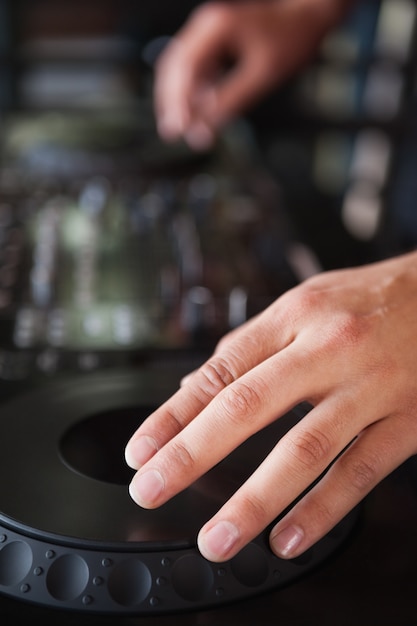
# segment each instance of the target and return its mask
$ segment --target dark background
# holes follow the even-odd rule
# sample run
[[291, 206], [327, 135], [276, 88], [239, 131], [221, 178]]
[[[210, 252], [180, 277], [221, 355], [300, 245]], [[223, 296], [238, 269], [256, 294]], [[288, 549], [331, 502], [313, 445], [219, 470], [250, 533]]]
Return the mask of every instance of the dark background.
[[[334, 36], [328, 38], [309, 67], [248, 111], [246, 116], [256, 130], [263, 158], [283, 188], [289, 211], [300, 234], [316, 251], [324, 268], [358, 263], [414, 246], [417, 235], [417, 228], [410, 203], [414, 182], [412, 160], [414, 151], [415, 43], [414, 38], [415, 1], [362, 0]], [[165, 38], [175, 33], [198, 3], [190, 0], [172, 3], [167, 0], [156, 2], [121, 0], [92, 0], [88, 2], [60, 0], [3, 0], [0, 4], [0, 104], [4, 110], [81, 107], [86, 106], [134, 106], [137, 98], [152, 97], [152, 62]], [[362, 131], [382, 131], [391, 155], [389, 167], [372, 186], [358, 195], [370, 195], [383, 205], [378, 218], [369, 208], [369, 219], [378, 223], [361, 230], [354, 218], [341, 216], [346, 197], [357, 199], [356, 183], [362, 183], [357, 173], [351, 178], [355, 146]], [[89, 79], [94, 99], [86, 88]]]
[[[285, 213], [295, 239], [305, 244], [315, 257], [317, 267], [324, 270], [361, 264], [414, 248], [417, 241], [417, 224], [414, 205], [416, 148], [415, 39], [416, 4], [414, 0], [361, 0], [339, 28], [326, 38], [316, 55], [302, 71], [272, 92], [243, 115], [255, 139], [253, 153], [280, 188], [280, 211]], [[190, 0], [172, 3], [167, 0], [156, 2], [125, 0], [75, 0], [0, 0], [0, 106], [5, 124], [10, 114], [30, 112], [116, 111], [140, 118], [142, 102], [152, 103], [153, 63], [165, 43], [181, 26], [198, 3]], [[3, 127], [0, 119], [0, 141]]]
[[[360, 264], [414, 248], [417, 242], [416, 184], [415, 21], [415, 2], [363, 0], [305, 70], [248, 111], [245, 117], [254, 132], [262, 163], [280, 185], [286, 210], [298, 237], [312, 249], [323, 269]], [[0, 0], [0, 105], [3, 119], [18, 111], [67, 110], [99, 107], [135, 110], [139, 102], [152, 97], [152, 63], [165, 38], [173, 35], [197, 3], [189, 1], [65, 0]], [[280, 591], [215, 611], [158, 617], [122, 619], [66, 614], [15, 602], [6, 598], [0, 599], [0, 615], [5, 624], [25, 624], [36, 617], [40, 623], [83, 624], [197, 624], [235, 625], [286, 624], [293, 626], [397, 624], [407, 626], [416, 623], [415, 603], [417, 538], [417, 474], [413, 458], [377, 487], [364, 504], [358, 525], [348, 543], [316, 572]], [[386, 165], [383, 154], [390, 154]]]

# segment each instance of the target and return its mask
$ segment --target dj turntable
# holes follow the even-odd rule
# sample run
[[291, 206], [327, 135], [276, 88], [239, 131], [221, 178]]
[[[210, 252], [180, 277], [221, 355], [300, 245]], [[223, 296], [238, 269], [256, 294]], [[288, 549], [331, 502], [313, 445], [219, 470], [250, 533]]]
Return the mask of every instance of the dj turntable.
[[273, 426], [254, 437], [174, 500], [156, 511], [143, 511], [132, 502], [127, 488], [131, 474], [124, 462], [124, 446], [140, 422], [176, 389], [182, 376], [203, 361], [222, 335], [255, 314], [301, 278], [296, 252], [300, 249], [286, 221], [278, 189], [254, 161], [250, 136], [244, 127], [230, 129], [211, 152], [193, 154], [184, 146], [164, 147], [157, 139], [148, 114], [132, 117], [78, 113], [62, 116], [56, 113], [12, 117], [3, 125], [0, 221], [0, 393], [2, 397], [0, 459], [0, 593], [19, 602], [92, 614], [145, 615], [218, 606], [288, 584], [326, 559], [350, 533], [356, 517], [353, 513], [305, 556], [288, 562], [277, 559], [269, 549], [266, 531], [230, 562], [218, 565], [203, 560], [196, 547], [197, 531], [256, 467], [275, 441], [308, 411], [308, 407], [297, 407]]
[[[246, 124], [238, 122], [227, 129], [212, 150], [195, 154], [182, 144], [167, 146], [157, 139], [148, 102], [135, 99], [133, 108], [114, 109], [127, 94], [123, 88], [138, 71], [135, 54], [146, 21], [141, 2], [88, 2], [74, 12], [73, 3], [33, 2], [0, 2], [2, 57], [0, 82], [0, 279], [0, 622], [14, 626], [36, 623], [66, 626], [177, 626], [353, 626], [415, 625], [417, 526], [417, 469], [414, 457], [380, 483], [361, 506], [304, 556], [291, 561], [279, 560], [268, 549], [268, 528], [231, 561], [215, 565], [202, 558], [195, 545], [198, 529], [233, 492], [291, 425], [303, 418], [310, 408], [301, 404], [244, 444], [195, 484], [158, 510], [143, 511], [130, 500], [127, 487], [131, 474], [123, 459], [123, 447], [136, 426], [178, 386], [181, 377], [204, 361], [222, 335], [257, 313], [283, 292], [320, 268], [315, 257], [293, 230], [295, 222], [303, 229], [302, 241], [321, 248], [320, 262], [326, 267], [335, 257], [357, 261], [379, 252], [380, 239], [362, 241], [346, 229], [346, 213], [340, 214], [341, 194], [358, 188], [350, 178], [357, 133], [370, 122], [382, 131], [389, 148], [396, 121], [381, 117], [394, 102], [400, 84], [413, 65], [387, 53], [387, 30], [411, 32], [414, 0], [360, 2], [365, 17], [347, 30], [361, 33], [353, 49], [342, 36], [342, 75], [332, 45], [288, 100], [292, 115], [286, 115], [286, 92], [260, 113], [260, 134], [274, 174], [273, 181], [257, 160], [257, 146]], [[60, 41], [60, 35], [96, 27], [94, 15], [118, 35], [99, 69], [96, 61], [108, 39], [100, 36], [93, 47], [76, 38]], [[145, 13], [177, 14], [181, 4], [166, 2]], [[373, 30], [383, 50], [383, 64], [373, 65]], [[114, 56], [122, 54], [123, 80], [113, 80]], [[346, 51], [360, 53], [352, 67], [345, 67]], [[385, 174], [378, 171], [376, 193], [385, 192]], [[389, 86], [383, 98], [379, 87], [386, 68]], [[327, 238], [329, 219], [340, 239]], [[52, 109], [43, 89], [52, 87]], [[292, 189], [280, 189], [286, 175]], [[292, 219], [288, 221], [285, 203], [290, 202]], [[394, 39], [405, 49], [407, 36]], [[76, 64], [68, 64], [72, 44]], [[379, 4], [383, 19], [376, 23]]]
[[330, 555], [351, 530], [355, 517], [351, 515], [305, 555], [292, 561], [281, 561], [269, 551], [266, 533], [251, 543], [229, 562], [220, 565], [206, 562], [197, 551], [195, 541], [199, 529], [261, 461], [284, 432], [306, 413], [300, 408], [252, 438], [187, 490], [156, 511], [144, 511], [134, 504], [126, 491], [130, 474], [123, 462], [123, 447], [141, 419], [154, 408], [155, 402], [174, 390], [176, 379], [163, 370], [126, 374], [111, 373], [66, 381], [21, 395], [3, 406], [2, 421], [5, 425], [0, 445], [1, 475], [10, 477], [1, 481], [0, 498], [2, 504], [0, 542], [0, 591], [16, 598], [56, 608], [115, 614], [140, 614], [168, 612], [220, 605], [286, 584], [308, 571]]

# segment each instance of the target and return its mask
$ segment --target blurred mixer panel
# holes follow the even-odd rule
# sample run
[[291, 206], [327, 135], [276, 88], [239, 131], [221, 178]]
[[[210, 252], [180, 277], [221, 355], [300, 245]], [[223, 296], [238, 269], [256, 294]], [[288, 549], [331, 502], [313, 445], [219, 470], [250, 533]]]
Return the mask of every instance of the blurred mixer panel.
[[149, 86], [149, 66], [163, 41], [174, 33], [196, 3], [189, 0], [174, 3], [167, 0], [152, 2], [140, 0], [0, 0], [0, 61], [5, 73], [0, 78], [4, 86], [0, 103], [3, 107], [17, 109], [58, 107], [62, 108], [83, 107], [103, 108], [135, 106], [138, 97], [143, 97]]
[[278, 183], [263, 169], [252, 130], [243, 120], [228, 128], [211, 151], [194, 153], [181, 143], [168, 147], [157, 138], [152, 111], [152, 71], [155, 58], [167, 40], [183, 22], [195, 3], [160, 3], [102, 0], [84, 2], [41, 0], [9, 2], [0, 0], [1, 21], [0, 48], [2, 121], [0, 133], [0, 379], [14, 381], [71, 370], [87, 371], [163, 357], [179, 359], [181, 354], [196, 354], [199, 361], [222, 335], [261, 310], [277, 296], [316, 269], [315, 258], [297, 239], [286, 217]]
[[3, 126], [0, 183], [0, 341], [6, 353], [18, 351], [41, 367], [54, 368], [69, 352], [107, 354], [109, 362], [157, 351], [210, 350], [224, 333], [253, 316], [314, 269], [314, 257], [294, 236], [283, 209], [279, 188], [254, 159], [256, 151], [249, 129], [239, 123], [224, 133], [213, 150], [196, 155], [183, 145], [167, 146], [157, 139], [150, 111], [144, 103], [140, 116], [115, 112], [49, 112], [9, 115]]
[[274, 298], [316, 271], [368, 262], [417, 243], [417, 219], [399, 191], [416, 178], [404, 158], [414, 150], [415, 134], [409, 132], [414, 110], [416, 0], [359, 0], [340, 27], [326, 38], [312, 63], [226, 129], [212, 150], [195, 154], [181, 143], [166, 146], [157, 139], [152, 112], [152, 88], [154, 59], [198, 3], [191, 0], [150, 2], [146, 0], [0, 0], [0, 379], [25, 379], [28, 375], [74, 369], [88, 370], [162, 354], [171, 355], [211, 350], [221, 336], [267, 306]]
[[[417, 219], [411, 219], [410, 203], [414, 188], [414, 176], [403, 155], [408, 159], [417, 150], [414, 127], [417, 116], [415, 99], [416, 73], [416, 28], [417, 0], [358, 0], [340, 27], [326, 37], [316, 56], [304, 70], [275, 92], [252, 112], [252, 122], [257, 127], [266, 163], [281, 184], [293, 219], [303, 239], [317, 251], [323, 267], [327, 269], [373, 261], [417, 244]], [[407, 188], [407, 212], [404, 208], [404, 194], [400, 190]]]

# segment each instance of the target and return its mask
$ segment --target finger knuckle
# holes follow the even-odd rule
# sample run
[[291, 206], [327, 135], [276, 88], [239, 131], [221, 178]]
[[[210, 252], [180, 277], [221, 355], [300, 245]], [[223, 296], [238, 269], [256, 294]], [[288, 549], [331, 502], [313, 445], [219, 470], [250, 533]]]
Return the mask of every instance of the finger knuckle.
[[[309, 522], [307, 523], [303, 523], [305, 530], [312, 536], [316, 537], [320, 536], [333, 527], [337, 518], [337, 512], [332, 501], [323, 498], [319, 491], [315, 493], [313, 489], [302, 501], [301, 504], [303, 517]], [[299, 511], [296, 515], [300, 515]]]
[[203, 365], [200, 369], [200, 387], [203, 392], [212, 397], [235, 380], [236, 376], [231, 365], [227, 359], [220, 357], [214, 357]]
[[332, 524], [334, 516], [334, 511], [331, 506], [330, 503], [328, 504], [322, 500], [318, 501], [316, 499], [315, 503], [315, 509], [314, 511], [316, 523], [320, 528], [326, 528]]
[[314, 310], [319, 305], [321, 297], [319, 292], [315, 286], [316, 277], [314, 276], [306, 280], [297, 287], [292, 290], [291, 295], [297, 308], [302, 312]]
[[337, 350], [348, 349], [352, 347], [357, 347], [366, 335], [367, 329], [366, 319], [355, 313], [350, 311], [343, 311], [336, 314], [333, 320], [326, 329], [325, 339], [324, 344], [333, 351]]
[[348, 483], [354, 490], [364, 495], [370, 491], [377, 481], [378, 469], [378, 463], [377, 459], [370, 456], [366, 457], [359, 457], [351, 455], [347, 455], [341, 458], [341, 468]]
[[290, 436], [289, 441], [289, 446], [291, 451], [303, 468], [311, 469], [320, 468], [331, 460], [330, 458], [331, 444], [326, 434], [322, 431], [309, 430]]
[[167, 430], [169, 429], [170, 436], [172, 437], [179, 433], [183, 429], [183, 425], [180, 418], [175, 414], [172, 410], [166, 409], [165, 418], [165, 426]]
[[236, 381], [234, 384], [226, 388], [221, 398], [221, 403], [222, 409], [230, 422], [235, 423], [239, 425], [252, 419], [258, 416], [260, 408], [262, 404], [262, 395], [259, 389], [242, 382]]
[[338, 307], [333, 294], [321, 284], [321, 275], [310, 278], [293, 290], [294, 308], [296, 312], [295, 317], [299, 316], [303, 320], [307, 314], [311, 317], [312, 312], [321, 312], [327, 310], [333, 301], [336, 305], [333, 311], [332, 317], [325, 327], [325, 333], [321, 333], [320, 338], [322, 343], [332, 349], [353, 346], [357, 346], [371, 330], [373, 321], [372, 317], [363, 313], [359, 310], [342, 308]]
[[261, 528], [265, 527], [270, 520], [271, 515], [270, 508], [267, 501], [253, 492], [249, 495], [243, 496], [239, 504], [240, 510], [245, 512], [245, 519], [250, 526], [255, 526]]
[[366, 335], [368, 326], [366, 318], [355, 313], [351, 312], [344, 312], [343, 315], [339, 314], [336, 319], [333, 336], [336, 338], [338, 345], [342, 345], [346, 347], [357, 346], [361, 339]]
[[190, 449], [181, 442], [176, 441], [172, 442], [171, 457], [174, 461], [177, 468], [181, 468], [185, 473], [189, 473], [195, 468], [197, 460], [192, 453]]

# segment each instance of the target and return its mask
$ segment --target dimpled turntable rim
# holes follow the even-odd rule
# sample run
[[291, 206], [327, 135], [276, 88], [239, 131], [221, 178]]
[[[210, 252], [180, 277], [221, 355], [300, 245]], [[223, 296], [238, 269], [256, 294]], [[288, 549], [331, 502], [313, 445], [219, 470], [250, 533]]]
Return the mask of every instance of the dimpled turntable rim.
[[[282, 435], [306, 413], [299, 406], [246, 442], [192, 486], [158, 509], [146, 511], [134, 504], [128, 493], [129, 470], [122, 467], [124, 444], [144, 418], [175, 391], [184, 372], [174, 368], [158, 371], [113, 372], [79, 376], [40, 386], [5, 403], [0, 418], [0, 591], [21, 599], [49, 606], [109, 613], [147, 613], [212, 606], [285, 584], [310, 569], [335, 550], [350, 531], [353, 522], [349, 517], [303, 558], [292, 562], [278, 560], [269, 549], [265, 532], [231, 561], [220, 566], [203, 560], [196, 547], [196, 536], [201, 525], [207, 521], [255, 468]], [[97, 450], [94, 434], [102, 432]], [[77, 446], [86, 446], [78, 459]], [[119, 434], [112, 438], [113, 426]]]

